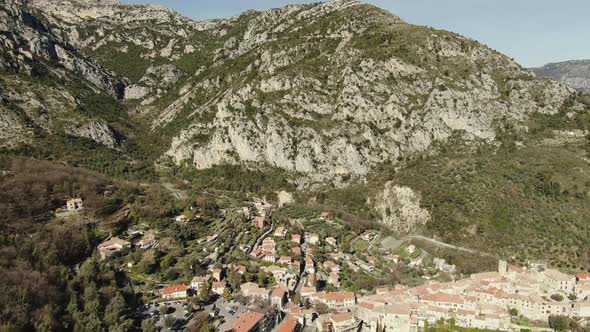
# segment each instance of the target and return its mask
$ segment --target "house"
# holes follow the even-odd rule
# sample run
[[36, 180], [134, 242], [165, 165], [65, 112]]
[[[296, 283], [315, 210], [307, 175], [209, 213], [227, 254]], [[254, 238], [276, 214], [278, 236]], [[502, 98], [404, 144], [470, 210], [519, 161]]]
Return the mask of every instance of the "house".
[[142, 249], [146, 249], [156, 244], [156, 242], [155, 235], [153, 231], [149, 231], [144, 234], [144, 235], [135, 245]]
[[292, 260], [290, 256], [281, 256], [278, 261], [279, 264], [291, 264]]
[[350, 313], [338, 313], [334, 314], [330, 314], [328, 319], [332, 328], [332, 331], [337, 332], [349, 331], [354, 330], [358, 330], [358, 324], [354, 316]]
[[590, 273], [579, 273], [575, 276], [576, 279], [576, 283], [584, 282], [586, 281], [590, 281]]
[[101, 259], [103, 260], [110, 257], [115, 254], [120, 252], [123, 250], [131, 247], [131, 243], [127, 241], [115, 237], [103, 242], [97, 246]]
[[285, 320], [279, 325], [278, 332], [299, 332], [300, 330], [300, 326], [297, 319], [291, 318]]
[[191, 288], [197, 292], [199, 292], [202, 286], [206, 284], [208, 281], [208, 277], [204, 276], [195, 276], [192, 280], [190, 286], [191, 284]]
[[212, 277], [217, 281], [221, 281], [222, 279], [222, 273], [223, 273], [222, 269], [218, 268], [214, 268], [212, 271]]
[[259, 299], [264, 301], [269, 299], [269, 291], [266, 289], [261, 287], [260, 288], [258, 284], [251, 282], [247, 282], [240, 285], [240, 291], [244, 297], [247, 297], [253, 300], [255, 299]]
[[181, 223], [186, 223], [190, 221], [190, 217], [189, 219], [184, 213], [180, 215], [175, 217], [175, 221]]
[[276, 262], [277, 257], [276, 256], [275, 254], [271, 253], [266, 253], [263, 258], [264, 261], [272, 263]]
[[260, 229], [264, 228], [265, 224], [265, 220], [264, 216], [256, 216], [253, 221], [254, 226]]
[[320, 219], [325, 220], [333, 217], [333, 213], [329, 211], [324, 211], [320, 213]]
[[392, 262], [396, 264], [398, 264], [400, 261], [400, 256], [396, 255], [388, 255], [384, 257], [384, 260], [387, 262]]
[[185, 298], [187, 297], [187, 293], [188, 287], [185, 285], [173, 285], [159, 290], [160, 295], [164, 299], [174, 299]]
[[273, 290], [270, 297], [271, 299], [271, 305], [272, 305], [280, 309], [287, 301], [287, 292], [285, 289], [278, 287]]
[[576, 278], [573, 276], [565, 274], [557, 270], [553, 269], [548, 269], [544, 271], [544, 277], [543, 284], [555, 291], [560, 291], [566, 294], [569, 294], [573, 292], [575, 287], [576, 282]]
[[283, 239], [287, 236], [286, 235], [287, 231], [286, 230], [283, 226], [278, 226], [274, 233], [274, 237], [280, 238]]
[[340, 266], [334, 262], [328, 260], [323, 263], [324, 268], [329, 271], [332, 272], [339, 272], [340, 270]]
[[340, 276], [338, 272], [331, 272], [328, 277], [327, 282], [338, 288], [341, 284], [340, 283]]
[[66, 210], [69, 211], [77, 211], [83, 209], [83, 202], [81, 198], [73, 198], [66, 201]]
[[241, 275], [243, 275], [247, 270], [246, 266], [242, 265], [237, 265], [232, 268], [233, 270], [234, 271]]
[[292, 234], [291, 239], [291, 241], [297, 243], [298, 245], [301, 244], [301, 235], [297, 234]]
[[318, 291], [317, 290], [315, 287], [310, 287], [304, 286], [301, 288], [300, 295], [303, 298], [309, 298], [314, 294]]
[[367, 259], [368, 263], [374, 266], [376, 264], [376, 260], [375, 256], [371, 256], [367, 257]]
[[266, 253], [275, 253], [276, 251], [276, 244], [274, 240], [272, 238], [268, 237], [264, 239], [262, 243], [262, 250]]
[[221, 296], [224, 292], [226, 288], [226, 282], [224, 281], [216, 281], [218, 282], [213, 282], [212, 287], [212, 292]]
[[331, 237], [327, 237], [325, 240], [325, 242], [332, 246], [332, 247], [336, 247], [337, 245], [337, 240], [335, 238]]
[[259, 247], [258, 247], [249, 254], [253, 257], [254, 257], [258, 258], [263, 256], [264, 254], [263, 249]]
[[264, 318], [264, 314], [248, 310], [237, 318], [233, 323], [229, 331], [236, 332], [258, 332], [263, 330]]
[[309, 244], [318, 244], [319, 242], [319, 236], [316, 234], [311, 233], [307, 233], [305, 237], [305, 241]]
[[356, 304], [356, 295], [352, 292], [316, 292], [310, 296], [310, 301], [313, 303], [322, 303], [333, 309], [337, 309], [350, 308]]
[[298, 247], [294, 247], [290, 250], [292, 250], [292, 254], [295, 256], [301, 256], [302, 253], [301, 248], [302, 247], [296, 246]]
[[315, 272], [315, 266], [313, 261], [308, 255], [305, 259], [305, 272], [309, 274], [314, 274]]
[[407, 245], [409, 246], [405, 248], [407, 249], [405, 249], [408, 254], [413, 254], [416, 250], [416, 246], [412, 244], [409, 244], [411, 245]]

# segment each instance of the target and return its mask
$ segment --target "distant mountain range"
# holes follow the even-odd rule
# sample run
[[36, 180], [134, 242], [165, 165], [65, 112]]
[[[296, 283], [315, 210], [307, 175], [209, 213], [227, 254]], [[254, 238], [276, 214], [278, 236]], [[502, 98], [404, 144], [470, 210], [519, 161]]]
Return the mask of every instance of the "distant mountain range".
[[579, 91], [590, 92], [590, 60], [572, 60], [570, 61], [551, 63], [547, 64], [541, 67], [529, 69], [539, 77], [553, 79], [562, 82], [571, 87]]

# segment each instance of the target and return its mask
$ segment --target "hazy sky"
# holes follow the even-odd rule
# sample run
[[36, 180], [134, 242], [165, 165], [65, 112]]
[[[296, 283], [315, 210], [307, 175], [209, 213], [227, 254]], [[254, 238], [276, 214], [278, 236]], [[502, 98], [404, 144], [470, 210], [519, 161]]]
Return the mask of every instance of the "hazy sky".
[[[388, 10], [411, 23], [430, 26], [457, 32], [468, 37], [476, 39], [493, 48], [512, 57], [525, 66], [539, 66], [546, 63], [574, 59], [590, 59], [590, 0], [367, 0], [367, 2]], [[292, 0], [121, 0], [125, 3], [156, 3], [174, 9], [184, 15], [198, 19], [206, 19], [233, 16], [249, 9], [266, 9], [294, 3], [309, 3], [318, 1]]]

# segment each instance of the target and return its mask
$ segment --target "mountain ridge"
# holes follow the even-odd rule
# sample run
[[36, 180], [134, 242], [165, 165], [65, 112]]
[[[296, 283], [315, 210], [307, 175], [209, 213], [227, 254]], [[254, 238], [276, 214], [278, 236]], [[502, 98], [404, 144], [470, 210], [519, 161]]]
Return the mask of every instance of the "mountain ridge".
[[547, 78], [559, 81], [579, 91], [590, 92], [590, 60], [572, 60], [568, 61], [549, 63], [541, 67], [533, 68], [529, 69], [539, 77]]

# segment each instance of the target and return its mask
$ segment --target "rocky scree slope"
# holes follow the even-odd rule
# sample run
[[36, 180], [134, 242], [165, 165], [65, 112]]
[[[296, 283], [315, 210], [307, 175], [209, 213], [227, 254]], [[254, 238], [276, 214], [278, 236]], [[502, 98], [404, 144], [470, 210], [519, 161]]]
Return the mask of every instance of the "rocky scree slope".
[[556, 80], [561, 82], [577, 90], [589, 93], [590, 91], [590, 60], [574, 60], [548, 64], [541, 67], [530, 69], [536, 76]]
[[295, 5], [263, 12], [250, 11], [231, 19], [195, 22], [159, 6], [92, 5], [76, 2], [69, 6], [45, 5], [46, 1], [36, 0], [32, 3], [44, 8], [48, 20], [58, 27], [71, 42], [104, 65], [128, 77], [131, 82], [124, 95], [139, 118], [148, 123], [155, 137], [161, 137], [162, 155], [179, 164], [187, 162], [197, 168], [204, 169], [227, 163], [252, 163], [269, 165], [300, 174], [313, 181], [366, 176], [377, 164], [397, 165], [406, 158], [429, 149], [435, 142], [443, 142], [456, 133], [473, 142], [494, 143], [499, 122], [509, 122], [522, 127], [532, 113], [555, 114], [572, 92], [556, 82], [540, 80], [506, 57], [476, 42], [452, 33], [412, 25], [378, 8], [353, 1], [336, 1], [312, 5]]

